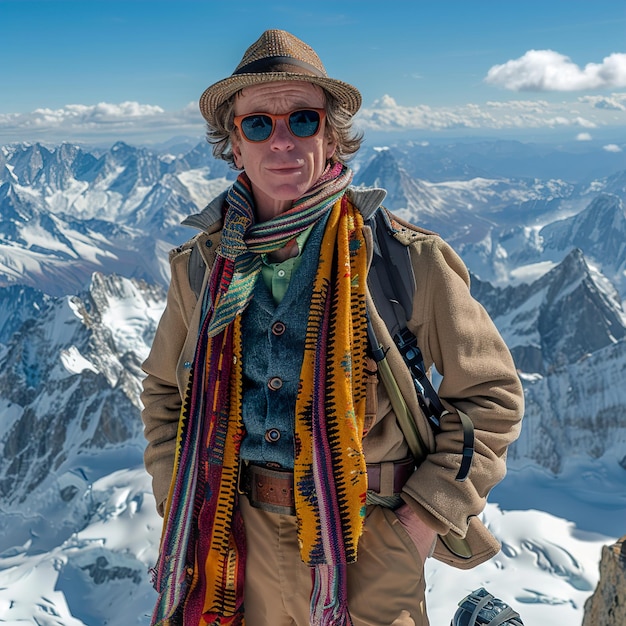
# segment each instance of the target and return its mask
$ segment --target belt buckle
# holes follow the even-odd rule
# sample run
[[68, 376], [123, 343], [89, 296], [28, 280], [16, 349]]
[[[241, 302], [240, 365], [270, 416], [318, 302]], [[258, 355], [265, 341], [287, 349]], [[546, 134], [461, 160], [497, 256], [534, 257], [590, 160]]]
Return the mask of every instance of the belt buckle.
[[[251, 463], [246, 466], [248, 483], [244, 482], [243, 487], [243, 493], [248, 497], [250, 504], [254, 507], [268, 512], [285, 515], [292, 516], [296, 515], [293, 488], [293, 473], [287, 470], [283, 470], [285, 474], [291, 478], [289, 487], [291, 492], [289, 499], [291, 504], [283, 504], [272, 496], [265, 498], [262, 492], [263, 487], [268, 488], [268, 484], [265, 482], [264, 477], [271, 481], [271, 474], [281, 474], [280, 469], [264, 465], [262, 466]], [[269, 494], [273, 488], [269, 485]], [[255, 483], [258, 479], [259, 484]]]

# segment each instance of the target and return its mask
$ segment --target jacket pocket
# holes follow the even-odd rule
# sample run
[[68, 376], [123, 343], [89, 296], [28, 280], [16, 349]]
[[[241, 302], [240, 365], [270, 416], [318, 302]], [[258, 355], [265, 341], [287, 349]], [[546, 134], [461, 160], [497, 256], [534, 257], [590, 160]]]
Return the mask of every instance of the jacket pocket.
[[433, 554], [433, 558], [459, 569], [470, 569], [490, 559], [500, 551], [501, 545], [477, 516], [471, 516], [469, 520], [468, 530], [464, 539], [453, 533], [443, 536], [439, 536]]

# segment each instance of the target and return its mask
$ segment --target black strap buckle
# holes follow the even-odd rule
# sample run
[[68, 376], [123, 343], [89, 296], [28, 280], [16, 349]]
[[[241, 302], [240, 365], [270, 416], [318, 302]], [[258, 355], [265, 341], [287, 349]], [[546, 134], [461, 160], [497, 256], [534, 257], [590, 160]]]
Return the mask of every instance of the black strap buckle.
[[429, 421], [436, 434], [441, 432], [441, 426], [440, 419], [445, 410], [426, 373], [421, 351], [417, 343], [417, 338], [407, 328], [403, 328], [394, 336], [394, 340], [408, 367], [413, 379], [421, 409]]

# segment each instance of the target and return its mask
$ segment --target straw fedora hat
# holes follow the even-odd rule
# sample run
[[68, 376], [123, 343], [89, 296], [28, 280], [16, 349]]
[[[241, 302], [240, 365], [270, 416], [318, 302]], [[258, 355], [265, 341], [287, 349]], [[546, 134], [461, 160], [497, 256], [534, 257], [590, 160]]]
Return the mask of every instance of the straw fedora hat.
[[244, 87], [276, 81], [306, 81], [320, 86], [329, 92], [353, 115], [357, 112], [361, 105], [361, 96], [359, 91], [352, 85], [329, 77], [320, 59], [312, 48], [288, 32], [280, 30], [266, 30], [260, 38], [247, 49], [241, 61], [231, 76], [217, 82], [206, 89], [200, 98], [199, 105], [201, 113], [210, 125], [215, 126], [214, 115], [216, 108], [226, 100]]

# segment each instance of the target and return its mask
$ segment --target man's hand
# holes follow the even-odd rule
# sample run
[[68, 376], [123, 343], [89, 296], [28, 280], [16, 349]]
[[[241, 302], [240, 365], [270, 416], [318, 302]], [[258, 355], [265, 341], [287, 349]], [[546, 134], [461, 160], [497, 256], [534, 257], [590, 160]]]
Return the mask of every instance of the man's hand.
[[426, 559], [432, 555], [437, 538], [437, 533], [422, 521], [419, 517], [406, 503], [397, 508], [394, 512], [400, 522], [411, 538], [425, 564]]

